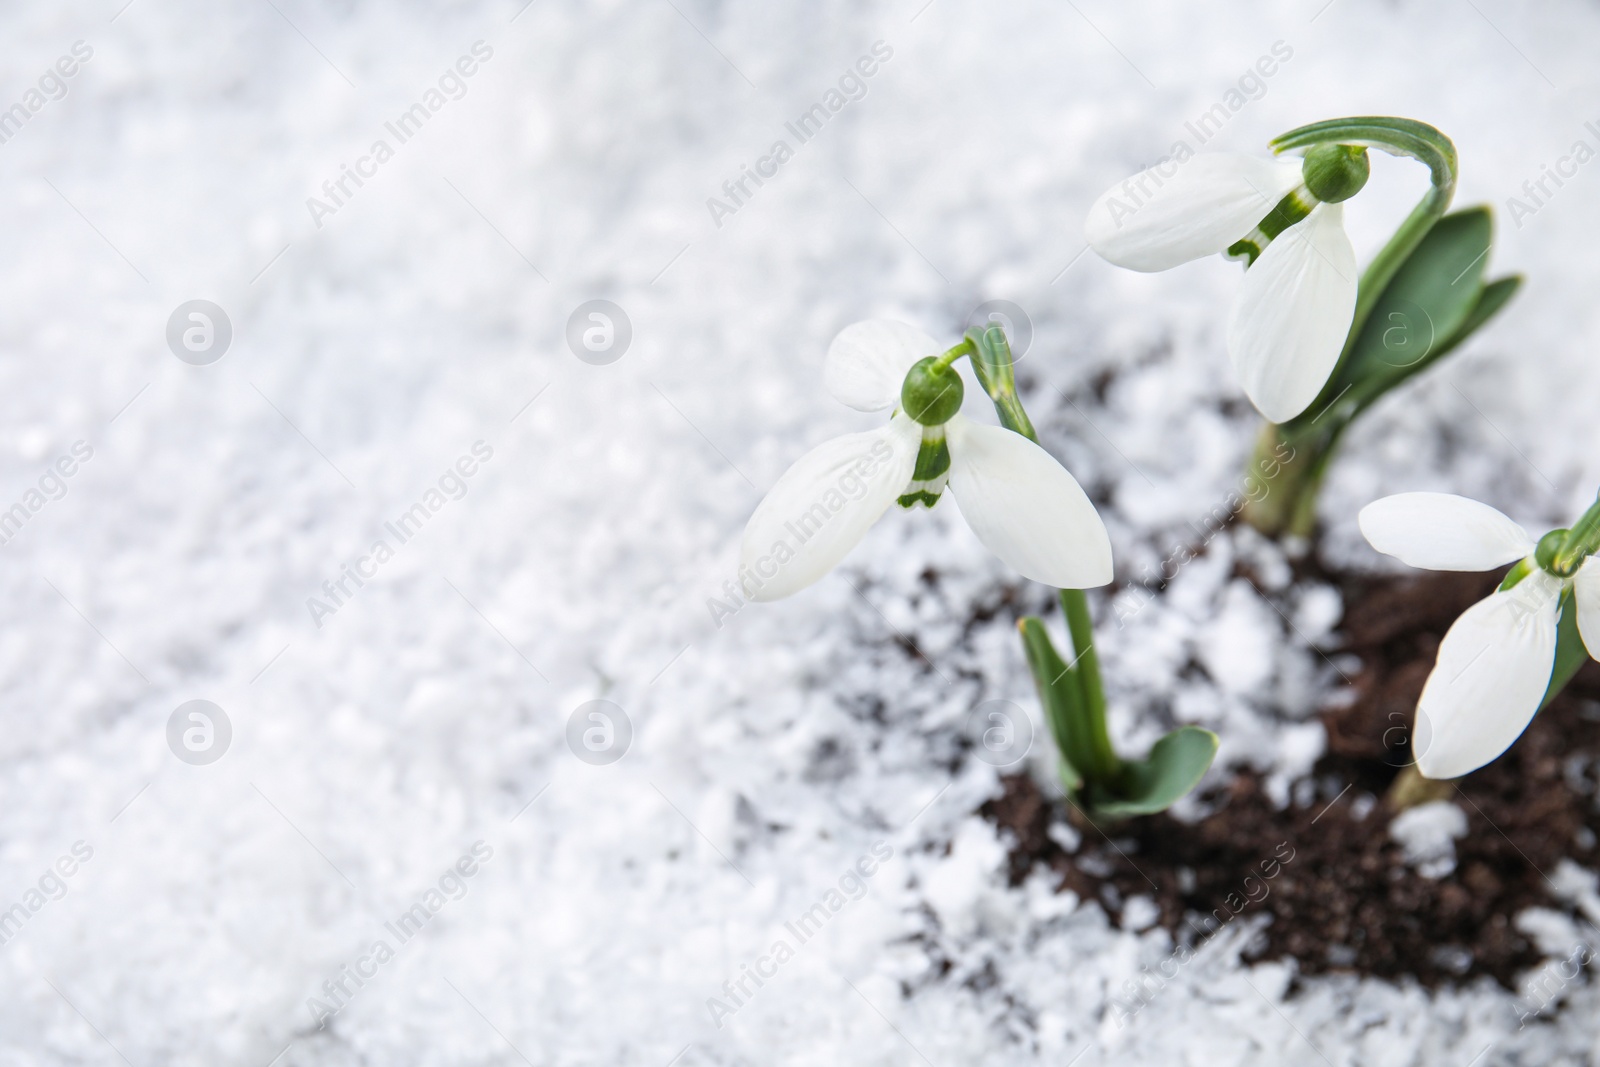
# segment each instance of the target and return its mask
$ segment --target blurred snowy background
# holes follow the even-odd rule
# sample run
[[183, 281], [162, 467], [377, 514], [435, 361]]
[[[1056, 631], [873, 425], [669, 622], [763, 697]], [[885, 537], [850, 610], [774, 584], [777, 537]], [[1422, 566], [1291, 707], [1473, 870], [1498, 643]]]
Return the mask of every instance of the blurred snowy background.
[[[1510, 995], [1486, 985], [1440, 995], [1343, 977], [1289, 989], [1292, 969], [1219, 958], [1170, 986], [1128, 1030], [1111, 1027], [1106, 998], [1170, 945], [1038, 881], [1006, 889], [1002, 845], [972, 811], [996, 790], [996, 769], [962, 754], [962, 719], [985, 698], [1034, 706], [1012, 629], [994, 610], [1007, 577], [949, 509], [888, 517], [838, 574], [790, 601], [711, 620], [745, 520], [764, 489], [810, 444], [872, 423], [829, 400], [817, 373], [833, 333], [867, 316], [897, 316], [953, 340], [982, 301], [1012, 300], [1033, 322], [1023, 371], [1046, 442], [1103, 504], [1124, 581], [1163, 556], [1236, 484], [1255, 426], [1229, 375], [1221, 337], [1238, 268], [1218, 260], [1139, 277], [1084, 253], [1081, 218], [1100, 191], [1194, 136], [1186, 125], [1224, 105], [1207, 148], [1252, 151], [1293, 125], [1344, 114], [1402, 114], [1435, 123], [1456, 140], [1463, 172], [1457, 203], [1497, 206], [1491, 273], [1526, 272], [1524, 295], [1466, 350], [1375, 413], [1336, 469], [1323, 509], [1333, 559], [1378, 567], [1353, 534], [1354, 509], [1381, 493], [1427, 487], [1475, 495], [1533, 523], [1569, 520], [1600, 482], [1595, 423], [1600, 162], [1587, 162], [1533, 202], [1527, 189], [1582, 141], [1600, 150], [1600, 7], [1580, 2], [1298, 0], [1288, 3], [796, 3], [346, 0], [15, 0], [0, 11], [0, 479], [0, 594], [0, 1064], [703, 1064], [1578, 1063], [1595, 1054], [1596, 997], [1578, 986], [1558, 1020], [1519, 1031]], [[1338, 610], [1309, 593], [1294, 630], [1230, 579], [1230, 553], [1265, 551], [1228, 536], [1105, 650], [1121, 734], [1141, 744], [1175, 715], [1225, 732], [1221, 767], [1254, 765], [1283, 787], [1317, 757], [1328, 664], [1312, 649]], [[1383, 157], [1346, 217], [1365, 259], [1423, 189], [1421, 167]], [[567, 321], [591, 299], [621, 307], [632, 336], [603, 366], [577, 358]], [[215, 702], [232, 732], [211, 764], [177, 758], [168, 721], [190, 699]], [[575, 710], [604, 699], [627, 750], [609, 765], [580, 761], [566, 739]], [[186, 360], [168, 344], [169, 318], [195, 299], [221, 308], [232, 338]], [[785, 928], [834, 889], [848, 902], [804, 945]], [[735, 202], [726, 190], [781, 139], [793, 157]], [[843, 104], [804, 144], [785, 127], [837, 89]], [[781, 938], [797, 949], [761, 987], [746, 978]], [[420, 502], [430, 516], [402, 541], [387, 529]]]

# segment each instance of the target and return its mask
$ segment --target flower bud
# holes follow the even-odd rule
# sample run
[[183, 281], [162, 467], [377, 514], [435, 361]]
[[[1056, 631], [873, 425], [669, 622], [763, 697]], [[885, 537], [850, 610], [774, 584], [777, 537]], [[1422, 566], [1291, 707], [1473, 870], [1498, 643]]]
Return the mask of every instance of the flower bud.
[[917, 422], [927, 426], [943, 425], [960, 410], [964, 397], [964, 385], [958, 373], [949, 364], [942, 364], [937, 357], [927, 357], [914, 364], [904, 380], [901, 395], [901, 408]]
[[1364, 146], [1332, 144], [1323, 144], [1309, 149], [1304, 156], [1302, 171], [1304, 184], [1310, 193], [1320, 201], [1326, 203], [1339, 203], [1352, 197], [1364, 187], [1370, 174], [1370, 163], [1367, 150]]

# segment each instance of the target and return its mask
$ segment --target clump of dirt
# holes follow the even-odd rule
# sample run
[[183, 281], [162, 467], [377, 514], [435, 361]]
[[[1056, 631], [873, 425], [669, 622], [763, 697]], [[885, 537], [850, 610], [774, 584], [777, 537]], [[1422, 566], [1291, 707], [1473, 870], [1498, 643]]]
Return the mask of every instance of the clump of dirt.
[[1510, 990], [1518, 974], [1541, 961], [1535, 946], [1513, 926], [1516, 915], [1532, 905], [1570, 912], [1545, 879], [1565, 857], [1593, 870], [1600, 862], [1600, 666], [1591, 661], [1502, 758], [1457, 782], [1446, 795], [1466, 813], [1469, 832], [1455, 843], [1456, 868], [1441, 878], [1426, 878], [1406, 863], [1387, 829], [1393, 813], [1381, 799], [1409, 757], [1412, 713], [1445, 631], [1461, 611], [1496, 587], [1493, 574], [1437, 574], [1406, 579], [1338, 579], [1345, 595], [1344, 648], [1361, 659], [1353, 703], [1323, 712], [1330, 747], [1311, 775], [1312, 801], [1277, 810], [1251, 774], [1240, 775], [1211, 800], [1216, 810], [1195, 825], [1162, 815], [1132, 820], [1104, 831], [1084, 827], [1079, 847], [1069, 854], [1048, 833], [1066, 814], [1025, 775], [1007, 778], [1003, 795], [986, 804], [981, 812], [1011, 835], [1010, 876], [1015, 884], [1041, 863], [1060, 875], [1062, 888], [1103, 902], [1114, 918], [1129, 896], [1153, 898], [1163, 924], [1186, 944], [1225, 916], [1255, 914], [1272, 916], [1252, 955], [1259, 959], [1295, 958], [1301, 974], [1345, 971], [1389, 978], [1412, 976], [1430, 988], [1488, 974]]

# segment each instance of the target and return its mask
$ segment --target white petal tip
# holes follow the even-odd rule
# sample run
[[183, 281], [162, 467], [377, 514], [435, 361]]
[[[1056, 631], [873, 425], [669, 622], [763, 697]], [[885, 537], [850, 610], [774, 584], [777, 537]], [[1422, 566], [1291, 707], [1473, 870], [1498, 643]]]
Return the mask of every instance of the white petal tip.
[[802, 456], [779, 478], [748, 521], [741, 544], [740, 585], [748, 598], [761, 603], [784, 598], [812, 584], [834, 567], [854, 546], [907, 485], [915, 463], [921, 427], [902, 413], [881, 429], [834, 438]]
[[1536, 544], [1523, 528], [1491, 506], [1458, 495], [1426, 492], [1411, 492], [1384, 497], [1363, 507], [1358, 514], [1358, 526], [1365, 538], [1376, 550], [1417, 568], [1450, 571], [1476, 571], [1491, 570], [1531, 554]]
[[1112, 187], [1093, 204], [1084, 223], [1084, 239], [1103, 259], [1128, 269], [1149, 272], [1164, 270], [1204, 256], [1220, 253], [1251, 231], [1300, 180], [1301, 163], [1230, 153], [1206, 153], [1166, 160]]
[[1509, 590], [1498, 591], [1468, 609], [1456, 620], [1441, 642], [1436, 663], [1425, 684], [1418, 704], [1413, 747], [1421, 774], [1432, 779], [1448, 779], [1463, 776], [1495, 760], [1514, 744], [1539, 710], [1549, 683], [1555, 657], [1561, 582], [1537, 571]]
[[1076, 480], [1043, 448], [1016, 432], [958, 417], [948, 425], [951, 459], [950, 486], [964, 518], [982, 543], [1025, 578], [1060, 588], [1093, 588], [1113, 580], [1111, 546], [1104, 523]]

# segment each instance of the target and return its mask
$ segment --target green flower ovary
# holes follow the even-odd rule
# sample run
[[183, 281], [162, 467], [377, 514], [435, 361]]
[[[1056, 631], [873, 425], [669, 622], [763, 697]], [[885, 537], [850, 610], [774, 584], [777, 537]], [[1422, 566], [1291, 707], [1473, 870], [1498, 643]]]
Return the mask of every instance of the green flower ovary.
[[1302, 171], [1305, 188], [1319, 201], [1325, 203], [1339, 203], [1352, 197], [1364, 187], [1370, 174], [1370, 162], [1366, 148], [1361, 146], [1338, 144], [1323, 144], [1309, 149], [1304, 156]]
[[1563, 582], [1570, 581], [1588, 557], [1581, 546], [1573, 546], [1573, 531], [1566, 528], [1557, 528], [1548, 532], [1539, 539], [1532, 555], [1517, 562], [1509, 571], [1498, 588], [1502, 591], [1513, 588], [1537, 569]]
[[1557, 566], [1557, 555], [1565, 545], [1569, 531], [1563, 528], [1549, 531], [1538, 541], [1534, 554], [1535, 561], [1540, 568], [1558, 578], [1569, 578], [1571, 573], [1563, 573], [1564, 569]]
[[901, 395], [901, 408], [924, 427], [940, 427], [960, 410], [964, 396], [964, 385], [959, 375], [944, 357], [927, 357], [914, 364], [904, 379]]

